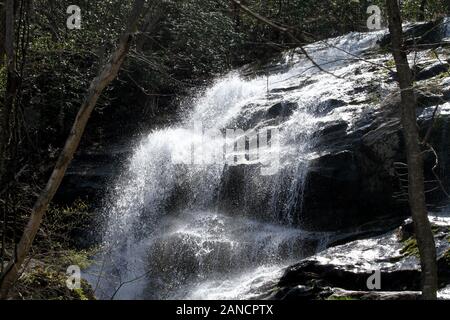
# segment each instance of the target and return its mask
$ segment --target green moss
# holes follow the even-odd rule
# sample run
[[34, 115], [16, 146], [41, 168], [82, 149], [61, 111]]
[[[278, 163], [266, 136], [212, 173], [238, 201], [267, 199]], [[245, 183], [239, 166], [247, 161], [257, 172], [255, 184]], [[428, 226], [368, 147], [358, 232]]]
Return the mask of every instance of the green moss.
[[[446, 264], [450, 266], [450, 249], [449, 249], [444, 253], [443, 257], [443, 261], [444, 260]], [[449, 240], [450, 242], [450, 237]]]
[[385, 65], [386, 65], [387, 68], [394, 69], [396, 68], [396, 64], [394, 60], [395, 59], [391, 59], [387, 61]]
[[450, 77], [450, 70], [439, 74], [436, 78], [439, 79], [444, 79]]
[[438, 60], [439, 58], [439, 57], [436, 51], [432, 50], [430, 50], [427, 54], [426, 56], [430, 59]]
[[79, 298], [78, 300], [89, 300], [89, 298], [88, 298], [83, 290], [83, 288], [77, 288], [73, 290], [73, 294]]
[[418, 248], [416, 239], [412, 237], [411, 237], [403, 241], [404, 246], [400, 251], [401, 254], [405, 256], [414, 256], [418, 257], [419, 255], [419, 250]]
[[431, 224], [431, 228], [433, 235], [435, 235], [439, 233], [442, 229], [443, 228], [439, 226], [434, 224]]
[[[404, 256], [414, 256], [419, 257], [419, 251], [418, 247], [417, 242], [414, 236], [413, 236], [401, 241], [403, 243], [403, 247], [400, 251], [400, 253]], [[450, 229], [449, 227], [443, 227], [435, 224], [431, 224], [431, 229], [434, 236], [442, 235], [442, 233], [448, 233], [449, 235], [447, 235], [447, 239], [450, 244]]]

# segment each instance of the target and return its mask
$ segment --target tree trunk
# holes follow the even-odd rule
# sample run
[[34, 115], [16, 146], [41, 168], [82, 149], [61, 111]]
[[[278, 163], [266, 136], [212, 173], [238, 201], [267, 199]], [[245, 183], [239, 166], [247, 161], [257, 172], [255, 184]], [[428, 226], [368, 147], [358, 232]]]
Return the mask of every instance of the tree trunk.
[[6, 59], [6, 70], [7, 78], [3, 104], [0, 109], [0, 182], [5, 185], [5, 175], [8, 173], [6, 169], [10, 159], [11, 154], [13, 153], [11, 149], [15, 147], [12, 139], [14, 127], [15, 111], [15, 101], [20, 82], [19, 76], [16, 70], [16, 63], [14, 45], [14, 0], [6, 0], [4, 11], [5, 16], [4, 25], [4, 38], [3, 47]]
[[407, 54], [404, 47], [400, 9], [397, 0], [386, 0], [389, 22], [389, 26], [392, 42], [392, 51], [396, 65], [399, 85], [401, 92], [401, 119], [405, 141], [408, 166], [408, 175], [409, 185], [408, 189], [409, 197], [409, 203], [414, 225], [416, 238], [419, 250], [422, 273], [422, 297], [425, 299], [436, 299], [437, 285], [437, 276], [436, 251], [434, 239], [427, 214], [424, 189], [423, 162], [419, 139], [419, 132], [416, 120], [416, 116], [417, 102], [413, 85], [413, 78], [411, 70], [408, 63]]
[[17, 279], [21, 267], [31, 247], [33, 241], [38, 231], [44, 214], [48, 206], [59, 186], [78, 146], [86, 125], [99, 97], [104, 89], [111, 81], [115, 79], [126, 56], [129, 50], [131, 40], [144, 6], [144, 0], [135, 0], [125, 31], [120, 38], [118, 46], [112, 55], [109, 61], [100, 72], [98, 76], [92, 81], [87, 93], [77, 115], [64, 147], [57, 161], [53, 171], [44, 189], [36, 201], [32, 210], [30, 218], [16, 249], [15, 256], [8, 265], [0, 280], [0, 298], [5, 299]]

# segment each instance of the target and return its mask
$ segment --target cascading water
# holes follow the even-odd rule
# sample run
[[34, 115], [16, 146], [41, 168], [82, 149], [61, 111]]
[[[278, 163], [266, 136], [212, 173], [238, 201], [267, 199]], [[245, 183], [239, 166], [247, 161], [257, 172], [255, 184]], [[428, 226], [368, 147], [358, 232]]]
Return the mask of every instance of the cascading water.
[[[319, 115], [314, 111], [320, 103], [352, 87], [354, 83], [344, 79], [344, 75], [366, 62], [353, 60], [352, 54], [359, 54], [374, 47], [383, 32], [365, 34], [353, 34], [305, 47], [313, 59], [325, 69], [342, 77], [320, 72], [304, 56], [286, 54], [283, 61], [275, 67], [281, 71], [277, 74], [249, 78], [242, 75], [243, 71], [233, 72], [219, 79], [198, 98], [194, 100], [193, 107], [178, 125], [152, 132], [136, 146], [127, 168], [114, 187], [110, 203], [106, 208], [105, 248], [98, 265], [87, 275], [100, 298], [249, 298], [258, 294], [257, 288], [279, 273], [289, 263], [325, 247], [326, 236], [301, 230], [302, 194], [310, 160], [314, 155], [314, 132], [318, 123], [331, 115]], [[259, 160], [251, 162], [248, 156], [245, 164], [233, 167], [222, 161], [206, 163], [188, 164], [173, 160], [191, 156], [192, 145], [220, 149], [224, 142], [222, 137], [203, 135], [195, 127], [200, 122], [204, 131], [240, 128], [248, 132], [266, 129], [279, 131], [279, 146], [271, 141], [271, 147], [258, 150]], [[269, 175], [261, 174], [265, 155], [278, 155], [279, 169]], [[268, 140], [275, 139], [272, 133]]]

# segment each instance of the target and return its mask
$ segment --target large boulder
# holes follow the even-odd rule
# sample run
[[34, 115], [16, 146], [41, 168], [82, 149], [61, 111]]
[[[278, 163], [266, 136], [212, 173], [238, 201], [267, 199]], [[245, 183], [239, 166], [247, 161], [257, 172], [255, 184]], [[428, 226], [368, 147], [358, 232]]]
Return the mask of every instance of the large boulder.
[[[379, 236], [349, 242], [345, 244], [332, 247], [314, 256], [309, 257], [285, 269], [283, 276], [277, 282], [265, 289], [259, 298], [274, 299], [369, 299], [373, 300], [386, 299], [402, 300], [407, 299], [417, 299], [420, 295], [421, 272], [417, 250], [417, 245], [411, 233], [412, 227], [412, 222], [409, 218], [398, 229]], [[444, 289], [450, 284], [450, 233], [448, 216], [443, 223], [440, 217], [431, 217], [432, 219], [438, 258], [439, 288]], [[376, 270], [380, 275], [379, 288], [369, 288], [367, 284], [369, 278], [374, 275]]]

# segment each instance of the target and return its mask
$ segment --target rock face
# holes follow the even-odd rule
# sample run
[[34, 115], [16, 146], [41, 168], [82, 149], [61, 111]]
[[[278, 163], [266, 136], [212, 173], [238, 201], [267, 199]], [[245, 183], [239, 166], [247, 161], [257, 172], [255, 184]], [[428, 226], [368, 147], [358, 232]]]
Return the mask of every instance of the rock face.
[[380, 212], [396, 212], [400, 216], [405, 213], [405, 206], [393, 197], [395, 193], [400, 191], [393, 163], [404, 160], [401, 148], [402, 138], [398, 119], [393, 120], [389, 123], [381, 123], [387, 116], [381, 113], [373, 116], [380, 121], [379, 125], [373, 120], [362, 122], [360, 127], [349, 134], [344, 122], [333, 125], [325, 124], [323, 131], [316, 133], [319, 137], [319, 145], [326, 146], [322, 148], [320, 156], [312, 161], [305, 188], [302, 212], [304, 226], [310, 228], [324, 230], [337, 230], [351, 226], [355, 226], [380, 216]]
[[[409, 212], [407, 202], [407, 170], [400, 119], [395, 73], [385, 70], [393, 66], [391, 55], [377, 52], [365, 53], [365, 58], [370, 59], [372, 64], [353, 62], [343, 76], [351, 85], [330, 83], [328, 91], [313, 85], [319, 81], [315, 78], [301, 79], [288, 83], [285, 87], [269, 90], [268, 98], [260, 108], [268, 110], [256, 119], [247, 120], [252, 124], [264, 121], [269, 124], [283, 123], [289, 115], [299, 110], [296, 93], [302, 94], [310, 88], [317, 92], [314, 103], [309, 106], [309, 111], [318, 122], [310, 139], [313, 143], [314, 158], [310, 160], [304, 186], [300, 191], [302, 199], [293, 208], [296, 223], [306, 229], [316, 231], [334, 231], [358, 226], [370, 221], [378, 220], [386, 215], [397, 218], [398, 224]], [[422, 137], [427, 135], [438, 156], [438, 162], [430, 149], [425, 152], [425, 166], [427, 201], [430, 206], [437, 205], [446, 197], [437, 179], [441, 179], [444, 185], [450, 185], [449, 176], [444, 169], [448, 166], [450, 138], [445, 134], [449, 120], [450, 85], [446, 79], [449, 66], [449, 49], [444, 46], [437, 48], [434, 44], [444, 41], [445, 33], [437, 22], [407, 26], [405, 33], [410, 44], [417, 40], [425, 49], [417, 54], [418, 64], [415, 71], [418, 88], [418, 102], [420, 107], [417, 111]], [[225, 210], [239, 213], [249, 195], [243, 195], [234, 190], [243, 190], [249, 168], [232, 168], [225, 175], [221, 197]], [[263, 201], [271, 198], [270, 194], [264, 194], [246, 208], [246, 212], [262, 212], [268, 208], [280, 216], [278, 208]], [[270, 74], [279, 72], [281, 67], [275, 63], [261, 69]], [[380, 45], [385, 48], [390, 42], [389, 35], [381, 38]], [[281, 94], [283, 101], [271, 104]], [[432, 121], [435, 105], [440, 107]], [[246, 73], [259, 73], [247, 67]], [[281, 202], [288, 202], [278, 194]]]
[[[259, 298], [278, 299], [393, 299], [398, 300], [419, 298], [420, 285], [420, 270], [415, 244], [411, 245], [410, 239], [412, 226], [412, 222], [408, 220], [396, 230], [380, 236], [353, 241], [330, 248], [323, 252], [311, 257], [307, 258], [285, 270], [283, 275], [276, 284], [266, 290]], [[450, 228], [450, 220], [448, 216], [444, 217], [431, 216], [437, 246], [439, 277], [439, 288], [445, 288], [450, 284]], [[367, 284], [370, 277], [374, 275], [375, 271], [379, 271], [380, 279], [378, 288], [369, 288]], [[376, 284], [375, 280], [368, 283]]]
[[[353, 113], [352, 129], [348, 120], [341, 119], [331, 122], [324, 121], [317, 133], [319, 156], [312, 161], [304, 193], [303, 205], [298, 214], [302, 216], [302, 222], [304, 227], [316, 230], [336, 230], [379, 218], [381, 213], [392, 213], [400, 217], [408, 214], [406, 191], [407, 184], [404, 180], [407, 176], [406, 160], [403, 151], [403, 138], [401, 130], [399, 110], [399, 98], [394, 95], [395, 89], [386, 97], [382, 97], [378, 105], [372, 108], [366, 113]], [[449, 140], [442, 130], [446, 131], [450, 119], [447, 112], [437, 113], [436, 120], [431, 121], [433, 111], [436, 105], [446, 108], [450, 97], [448, 81], [441, 79], [446, 77], [449, 68], [448, 59], [448, 49], [438, 47], [437, 52], [444, 53], [443, 60], [437, 61], [427, 56], [429, 51], [421, 51], [421, 61], [416, 70], [417, 84], [424, 89], [419, 92], [418, 101], [421, 108], [418, 112], [422, 136], [425, 136], [432, 123], [435, 131], [431, 131], [430, 142], [437, 152], [438, 162], [430, 151], [425, 154], [425, 171], [427, 183], [427, 200], [429, 205], [437, 204], [445, 197], [440, 185], [436, 181], [436, 175], [443, 181], [445, 185], [449, 185], [449, 176], [444, 170], [448, 166], [449, 150]], [[365, 96], [374, 99], [373, 94], [381, 90], [376, 83], [363, 83], [354, 87], [353, 92], [347, 92], [347, 97], [340, 100], [332, 99], [318, 106], [318, 114], [332, 114], [334, 110], [342, 110], [363, 107], [368, 101], [347, 98], [364, 92]], [[435, 22], [407, 28], [406, 37], [417, 39], [423, 44], [432, 44], [434, 40], [442, 41], [443, 32], [427, 32], [436, 26]], [[376, 71], [376, 67], [363, 69], [364, 75]], [[380, 41], [382, 46], [389, 44], [389, 35]], [[430, 85], [436, 93], [429, 93]], [[390, 82], [381, 75], [381, 81]]]

